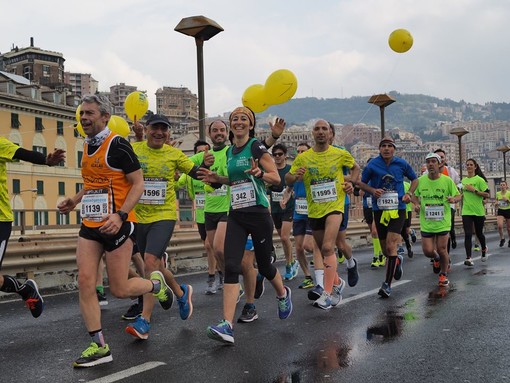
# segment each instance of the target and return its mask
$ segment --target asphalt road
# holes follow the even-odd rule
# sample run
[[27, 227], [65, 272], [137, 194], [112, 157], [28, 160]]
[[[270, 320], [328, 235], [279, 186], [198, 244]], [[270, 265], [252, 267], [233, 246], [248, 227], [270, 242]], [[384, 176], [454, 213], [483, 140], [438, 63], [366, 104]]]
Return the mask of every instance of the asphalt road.
[[[0, 374], [2, 381], [51, 382], [295, 382], [510, 382], [510, 306], [509, 302], [510, 274], [510, 248], [498, 248], [497, 234], [488, 233], [489, 259], [483, 264], [476, 253], [474, 269], [463, 266], [464, 252], [462, 240], [452, 253], [453, 265], [450, 275], [451, 286], [446, 289], [437, 288], [437, 275], [433, 274], [429, 260], [423, 256], [419, 241], [414, 246], [414, 259], [405, 258], [403, 279], [394, 286], [390, 299], [379, 299], [377, 292], [384, 278], [384, 269], [370, 269], [371, 249], [354, 249], [359, 263], [360, 281], [355, 288], [346, 287], [343, 303], [328, 312], [314, 308], [306, 297], [307, 290], [297, 289], [303, 275], [287, 283], [293, 290], [294, 312], [288, 320], [278, 320], [275, 296], [270, 286], [266, 285], [266, 293], [256, 302], [259, 320], [249, 324], [235, 324], [235, 346], [225, 346], [206, 337], [206, 327], [222, 318], [221, 295], [208, 296], [204, 295], [206, 274], [179, 276], [178, 281], [192, 284], [194, 288], [194, 313], [187, 321], [181, 321], [176, 306], [167, 311], [156, 306], [149, 339], [145, 341], [136, 340], [123, 331], [127, 323], [120, 318], [131, 302], [109, 297], [109, 305], [103, 309], [103, 328], [114, 357], [114, 362], [88, 369], [72, 369], [71, 364], [90, 341], [80, 317], [77, 292], [45, 295], [46, 309], [40, 319], [33, 319], [20, 300], [0, 302]], [[340, 265], [341, 276], [345, 276], [345, 265]], [[238, 315], [243, 306], [238, 304]]]

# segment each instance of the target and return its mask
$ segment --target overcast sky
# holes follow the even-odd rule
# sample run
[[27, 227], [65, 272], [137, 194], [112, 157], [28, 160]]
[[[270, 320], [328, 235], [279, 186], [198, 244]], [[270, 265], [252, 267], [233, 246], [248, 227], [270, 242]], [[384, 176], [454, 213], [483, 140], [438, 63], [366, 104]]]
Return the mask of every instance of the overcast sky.
[[[152, 0], [22, 1], [0, 0], [0, 11], [3, 16], [0, 25], [0, 52], [5, 53], [13, 46], [28, 47], [32, 36], [36, 47], [64, 53], [66, 71], [89, 73], [99, 82], [99, 89], [104, 92], [112, 85], [122, 82], [147, 91], [151, 101], [151, 109], [155, 111], [155, 91], [161, 86], [185, 86], [197, 94], [196, 49], [194, 39], [173, 31], [183, 17], [202, 15], [211, 18], [225, 30], [204, 44], [206, 112], [211, 116], [226, 112], [241, 104], [242, 93], [250, 85], [264, 82], [270, 73], [278, 69], [289, 69], [297, 76], [299, 86], [295, 97], [341, 98], [364, 96], [396, 90], [402, 93], [415, 93], [480, 103], [491, 101], [510, 102], [510, 33], [507, 26], [510, 21], [510, 0], [340, 0]], [[410, 51], [399, 55], [388, 47], [388, 38], [392, 30], [405, 28], [413, 35], [414, 44]]]

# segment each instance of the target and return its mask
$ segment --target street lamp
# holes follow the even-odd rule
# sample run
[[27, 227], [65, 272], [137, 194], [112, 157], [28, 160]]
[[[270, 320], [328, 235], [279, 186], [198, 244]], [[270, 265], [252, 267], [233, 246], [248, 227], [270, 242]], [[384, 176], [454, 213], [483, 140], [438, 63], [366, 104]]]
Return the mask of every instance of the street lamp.
[[195, 16], [191, 17], [183, 18], [173, 30], [195, 38], [197, 50], [197, 64], [199, 108], [199, 137], [201, 140], [205, 140], [205, 108], [204, 85], [203, 52], [203, 43], [224, 30], [221, 26], [214, 21], [204, 16]]
[[462, 127], [457, 127], [450, 130], [450, 134], [454, 135], [458, 137], [459, 149], [459, 161], [460, 177], [462, 181], [463, 176], [462, 171], [463, 164], [462, 159], [462, 155], [461, 140], [463, 136], [469, 133], [470, 132], [466, 129]]
[[509, 150], [510, 152], [510, 146], [506, 145], [502, 145], [504, 146], [497, 147], [496, 150], [503, 153], [503, 165], [504, 181], [506, 181], [506, 154]]
[[381, 138], [382, 140], [385, 136], [384, 111], [385, 107], [390, 105], [396, 101], [395, 99], [394, 99], [390, 96], [386, 94], [379, 94], [377, 95], [373, 95], [368, 101], [368, 103], [371, 103], [376, 105], [379, 106], [380, 110], [381, 128]]

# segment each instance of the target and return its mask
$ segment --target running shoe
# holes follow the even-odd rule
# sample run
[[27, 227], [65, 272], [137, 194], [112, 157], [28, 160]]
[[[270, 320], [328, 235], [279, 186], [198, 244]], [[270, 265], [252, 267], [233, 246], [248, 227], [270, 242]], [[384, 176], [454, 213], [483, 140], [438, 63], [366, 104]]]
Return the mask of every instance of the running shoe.
[[255, 299], [259, 299], [264, 293], [265, 289], [265, 285], [264, 280], [265, 282], [265, 277], [258, 273], [257, 277], [256, 282], [254, 297]]
[[98, 365], [106, 363], [113, 361], [112, 355], [107, 344], [103, 347], [98, 346], [95, 342], [92, 342], [88, 348], [83, 351], [81, 355], [77, 360], [73, 362], [73, 367], [78, 368], [92, 367]]
[[487, 252], [488, 250], [487, 246], [482, 250], [481, 255], [481, 260], [482, 262], [486, 262], [487, 258], [488, 258], [487, 256]]
[[480, 245], [476, 244], [474, 246], [474, 251], [480, 251]]
[[464, 265], [472, 267], [474, 266], [474, 263], [471, 258], [469, 258], [464, 261]]
[[24, 294], [24, 300], [26, 305], [29, 309], [31, 313], [34, 318], [38, 318], [42, 313], [44, 309], [44, 300], [39, 292], [38, 287], [35, 281], [31, 279], [29, 279], [22, 285], [22, 289], [27, 289], [27, 295]]
[[230, 323], [226, 320], [222, 320], [218, 325], [214, 326], [208, 326], [207, 331], [207, 336], [212, 339], [218, 341], [229, 344], [234, 344], [234, 338], [233, 329]]
[[391, 292], [392, 291], [390, 285], [389, 287], [388, 283], [384, 282], [379, 290], [378, 295], [382, 297], [383, 298], [387, 298], [390, 296]]
[[382, 254], [380, 254], [379, 257], [379, 267], [384, 267], [386, 264], [386, 257]]
[[139, 307], [141, 306], [137, 303], [133, 303], [129, 308], [126, 313], [122, 315], [122, 319], [127, 320], [134, 320], [141, 315], [143, 307]]
[[277, 258], [276, 251], [276, 249], [273, 244], [272, 248], [271, 255], [270, 254], [271, 263], [275, 263]]
[[308, 299], [314, 301], [315, 301], [320, 298], [323, 292], [324, 291], [322, 286], [318, 285], [315, 286], [315, 287], [308, 291]]
[[332, 299], [330, 295], [326, 292], [324, 290], [322, 294], [313, 304], [313, 306], [324, 310], [328, 310], [332, 308], [333, 307], [332, 303]]
[[162, 257], [163, 267], [166, 269], [168, 269], [169, 260], [169, 256], [167, 252], [164, 252]]
[[292, 264], [292, 279], [296, 278], [298, 274], [299, 268], [299, 262], [296, 260], [294, 260]]
[[373, 268], [378, 268], [379, 266], [379, 258], [378, 256], [374, 256], [372, 259], [371, 266]]
[[341, 280], [339, 285], [335, 286], [334, 284], [331, 296], [331, 305], [334, 307], [338, 305], [342, 300], [342, 295], [343, 291], [345, 288], [345, 281]]
[[440, 259], [438, 259], [434, 258], [433, 261], [432, 265], [434, 274], [438, 274], [439, 273], [441, 268], [440, 263]]
[[306, 277], [301, 283], [298, 287], [298, 288], [303, 289], [313, 288], [314, 287], [314, 283], [312, 278], [310, 277]]
[[239, 293], [237, 298], [237, 302], [235, 303], [239, 303], [240, 299], [245, 295], [245, 292], [243, 288], [242, 284], [239, 284]]
[[217, 292], [215, 284], [215, 277], [213, 276], [208, 276], [207, 285], [205, 292], [206, 295], [212, 295], [216, 293]]
[[394, 278], [395, 280], [399, 280], [402, 278], [403, 274], [403, 259], [402, 255], [398, 255], [397, 257], [396, 270], [395, 268]]
[[138, 316], [134, 322], [130, 324], [125, 328], [125, 332], [139, 339], [145, 340], [149, 338], [148, 337], [150, 329], [150, 323], [142, 316]]
[[337, 248], [336, 247], [336, 251], [338, 263], [342, 264], [345, 260], [346, 259], [343, 253]]
[[411, 229], [410, 234], [411, 239], [412, 243], [416, 243], [417, 239], [415, 230], [413, 229]]
[[258, 315], [256, 310], [255, 305], [245, 304], [244, 306], [241, 314], [237, 321], [239, 323], [248, 323], [253, 322], [253, 321], [258, 319]]
[[224, 284], [224, 279], [223, 274], [220, 274], [219, 272], [219, 276], [218, 281], [216, 286], [216, 290], [223, 290]]
[[499, 247], [503, 247], [505, 243], [505, 239], [504, 238], [500, 240]]
[[411, 246], [407, 247], [407, 252], [408, 258], [413, 258], [414, 254], [414, 253]]
[[155, 271], [151, 273], [150, 278], [151, 281], [158, 281], [160, 285], [160, 289], [159, 292], [153, 294], [158, 300], [160, 304], [164, 310], [168, 310], [172, 305], [174, 298], [173, 292], [167, 284], [163, 275], [160, 271]]
[[404, 249], [402, 245], [398, 245], [397, 251], [397, 255], [404, 255], [405, 252]]
[[292, 277], [292, 266], [293, 265], [289, 264], [285, 266], [285, 269], [284, 280], [290, 280]]
[[191, 285], [180, 284], [180, 286], [184, 294], [179, 298], [177, 300], [178, 303], [180, 316], [182, 320], [186, 320], [191, 316], [193, 311], [192, 296], [193, 290]]
[[98, 290], [96, 290], [98, 301], [100, 306], [103, 306], [108, 305], [108, 301], [104, 292], [102, 293]]
[[355, 258], [352, 258], [354, 262], [354, 266], [351, 268], [347, 268], [348, 279], [348, 283], [350, 287], [354, 287], [358, 283], [359, 277], [358, 269], [357, 266], [357, 262]]
[[284, 287], [286, 291], [286, 296], [282, 298], [277, 298], [278, 302], [278, 314], [280, 319], [286, 319], [291, 315], [293, 307], [292, 303], [291, 294], [291, 290], [289, 287], [285, 286]]
[[451, 247], [452, 249], [456, 249], [457, 245], [457, 243], [455, 239], [452, 239], [451, 242]]
[[439, 276], [439, 280], [438, 285], [441, 286], [447, 286], [449, 285], [449, 281], [446, 274], [442, 273], [440, 273]]

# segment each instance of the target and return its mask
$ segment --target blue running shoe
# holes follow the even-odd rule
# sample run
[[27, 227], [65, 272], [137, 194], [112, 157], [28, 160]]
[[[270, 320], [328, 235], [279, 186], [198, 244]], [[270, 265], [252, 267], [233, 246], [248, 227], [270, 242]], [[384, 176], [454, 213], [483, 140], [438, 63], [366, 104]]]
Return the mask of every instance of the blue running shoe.
[[278, 298], [278, 310], [279, 318], [282, 319], [286, 319], [291, 315], [293, 307], [291, 297], [291, 290], [289, 287], [285, 286], [284, 287], [286, 291], [286, 296], [283, 298]]
[[193, 290], [191, 285], [182, 284], [180, 286], [184, 294], [179, 298], [177, 300], [179, 307], [180, 316], [182, 320], [186, 320], [191, 316], [193, 311], [192, 296]]
[[394, 279], [396, 280], [400, 280], [402, 278], [403, 274], [403, 256], [399, 255], [397, 257], [397, 262], [395, 271], [394, 275]]
[[284, 276], [284, 280], [291, 280], [293, 278], [292, 274], [293, 276], [292, 264], [288, 264], [287, 266], [286, 264], [286, 268]]
[[24, 300], [26, 305], [29, 309], [31, 313], [34, 318], [38, 318], [42, 313], [44, 309], [44, 301], [42, 297], [39, 292], [38, 287], [35, 281], [31, 279], [29, 279], [23, 284], [22, 288], [30, 292], [25, 296], [27, 296]]
[[207, 329], [207, 336], [212, 339], [218, 341], [229, 344], [234, 344], [234, 340], [233, 331], [231, 324], [226, 320], [222, 320], [218, 325], [214, 326], [209, 326]]
[[309, 300], [315, 301], [320, 298], [323, 292], [323, 287], [319, 286], [321, 285], [316, 285], [315, 287], [310, 290], [309, 290], [307, 295]]
[[356, 259], [353, 258], [353, 260], [355, 264], [352, 268], [347, 268], [348, 280], [348, 285], [351, 287], [353, 287], [357, 285], [359, 279], [359, 275], [357, 267], [357, 263]]
[[378, 295], [379, 295], [383, 298], [387, 298], [390, 296], [391, 292], [391, 287], [387, 284], [389, 283], [384, 282], [379, 290]]
[[405, 252], [403, 246], [399, 245], [398, 246], [397, 251], [397, 255], [404, 255]]
[[145, 340], [149, 338], [148, 337], [150, 329], [150, 323], [142, 316], [138, 316], [134, 322], [130, 324], [125, 328], [125, 332], [139, 339]]

